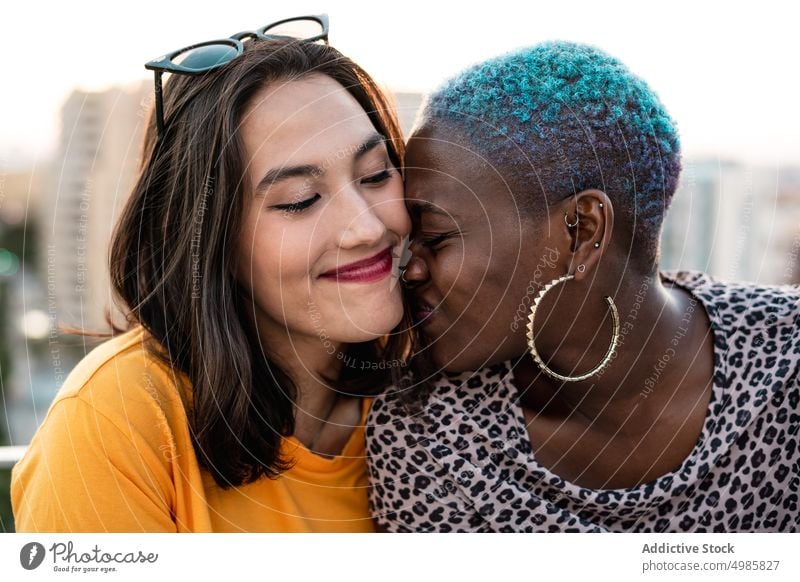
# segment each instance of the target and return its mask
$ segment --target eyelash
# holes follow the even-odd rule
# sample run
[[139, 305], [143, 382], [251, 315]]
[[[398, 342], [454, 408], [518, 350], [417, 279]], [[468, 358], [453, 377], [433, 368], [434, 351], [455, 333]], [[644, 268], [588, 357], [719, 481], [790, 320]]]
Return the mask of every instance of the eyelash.
[[362, 183], [371, 184], [378, 184], [386, 181], [391, 177], [391, 173], [388, 168], [381, 171], [383, 172], [366, 177], [362, 181]]
[[277, 205], [273, 206], [273, 208], [289, 213], [298, 213], [308, 208], [321, 198], [320, 194], [315, 194], [314, 196], [305, 200], [293, 203]]
[[[322, 197], [318, 194], [315, 194], [314, 196], [305, 200], [293, 203], [286, 204], [274, 205], [273, 208], [292, 214], [302, 212], [311, 206]], [[391, 172], [389, 169], [385, 169], [377, 174], [376, 174], [363, 178], [361, 183], [372, 184], [379, 184], [388, 180], [391, 176]]]
[[448, 232], [433, 236], [424, 236], [419, 239], [420, 244], [426, 248], [434, 251], [438, 250], [438, 246], [447, 240], [455, 236], [458, 233], [452, 232]]

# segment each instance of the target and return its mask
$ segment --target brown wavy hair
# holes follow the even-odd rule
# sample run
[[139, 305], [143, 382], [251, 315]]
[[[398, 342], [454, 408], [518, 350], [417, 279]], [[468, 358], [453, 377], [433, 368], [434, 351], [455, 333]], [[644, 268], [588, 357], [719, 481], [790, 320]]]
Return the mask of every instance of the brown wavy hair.
[[[263, 476], [275, 477], [292, 464], [280, 455], [281, 436], [293, 434], [295, 387], [281, 365], [264, 354], [235, 273], [237, 240], [249, 194], [245, 179], [244, 149], [239, 132], [242, 115], [255, 94], [267, 84], [321, 73], [338, 82], [359, 102], [377, 131], [385, 137], [391, 160], [401, 171], [404, 144], [393, 106], [371, 77], [355, 63], [330, 46], [286, 39], [249, 40], [242, 55], [224, 66], [201, 76], [173, 75], [164, 88], [165, 135], [158, 140], [152, 111], [144, 140], [142, 169], [115, 229], [109, 253], [111, 283], [117, 300], [124, 304], [128, 329], [141, 324], [155, 341], [149, 351], [172, 369], [184, 373], [190, 383], [191, 405], [187, 411], [194, 447], [200, 464], [210, 471], [221, 488], [251, 483]], [[381, 340], [347, 345], [347, 355], [359, 361], [391, 363], [366, 372], [347, 365], [333, 387], [351, 395], [364, 395], [385, 386], [394, 379], [408, 352], [407, 318], [394, 332]], [[112, 325], [115, 332], [127, 331]]]

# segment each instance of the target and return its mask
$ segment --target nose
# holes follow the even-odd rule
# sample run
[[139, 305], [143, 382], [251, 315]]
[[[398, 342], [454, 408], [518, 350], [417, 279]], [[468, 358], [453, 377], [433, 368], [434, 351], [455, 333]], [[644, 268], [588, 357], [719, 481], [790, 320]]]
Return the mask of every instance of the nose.
[[340, 238], [340, 247], [346, 249], [355, 248], [359, 246], [373, 246], [385, 238], [387, 227], [374, 211], [371, 205], [358, 193], [346, 193], [341, 193], [344, 226]]
[[428, 280], [430, 275], [427, 265], [423, 259], [417, 255], [412, 254], [402, 274], [402, 280], [406, 287], [411, 288], [418, 286]]

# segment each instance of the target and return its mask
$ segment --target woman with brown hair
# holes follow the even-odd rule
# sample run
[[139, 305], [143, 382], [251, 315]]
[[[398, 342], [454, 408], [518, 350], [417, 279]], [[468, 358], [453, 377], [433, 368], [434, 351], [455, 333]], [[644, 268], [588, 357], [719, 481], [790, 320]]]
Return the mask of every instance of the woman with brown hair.
[[[397, 280], [397, 260], [410, 225], [404, 205], [400, 169], [403, 145], [398, 125], [384, 95], [362, 69], [327, 44], [327, 17], [291, 19], [318, 28], [302, 39], [279, 35], [274, 25], [226, 39], [193, 45], [147, 64], [156, 74], [156, 107], [147, 129], [140, 175], [116, 228], [109, 255], [113, 288], [128, 311], [129, 328], [92, 351], [70, 374], [26, 453], [13, 472], [12, 497], [18, 531], [371, 531], [367, 505], [364, 421], [371, 400], [362, 396], [386, 384], [406, 337], [400, 330], [403, 311]], [[161, 74], [174, 73], [161, 93]]]

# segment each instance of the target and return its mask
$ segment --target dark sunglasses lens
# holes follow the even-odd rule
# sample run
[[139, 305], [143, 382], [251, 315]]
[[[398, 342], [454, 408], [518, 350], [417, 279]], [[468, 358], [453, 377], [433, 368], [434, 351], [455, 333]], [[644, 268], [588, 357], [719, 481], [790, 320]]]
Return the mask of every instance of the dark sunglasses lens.
[[172, 60], [172, 62], [186, 68], [197, 71], [201, 71], [215, 67], [225, 63], [231, 60], [237, 56], [237, 49], [233, 46], [225, 44], [213, 44], [194, 48], [183, 52], [175, 56]]
[[268, 35], [292, 37], [302, 39], [307, 39], [315, 37], [323, 33], [323, 27], [318, 21], [310, 19], [302, 19], [283, 23], [269, 27], [264, 30], [264, 34]]

